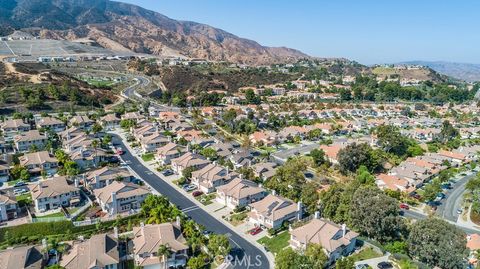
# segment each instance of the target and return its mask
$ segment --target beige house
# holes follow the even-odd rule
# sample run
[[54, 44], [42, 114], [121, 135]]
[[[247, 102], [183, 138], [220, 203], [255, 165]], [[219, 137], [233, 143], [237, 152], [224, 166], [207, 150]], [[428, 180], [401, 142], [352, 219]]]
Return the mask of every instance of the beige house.
[[154, 133], [148, 136], [142, 137], [139, 142], [140, 142], [142, 149], [144, 153], [153, 152], [154, 152], [159, 148], [165, 145], [170, 142], [169, 138], [168, 138], [161, 134], [157, 132]]
[[156, 160], [162, 165], [167, 165], [171, 163], [171, 160], [179, 157], [187, 151], [186, 147], [181, 146], [171, 142], [162, 147], [158, 148], [155, 155]]
[[0, 190], [0, 222], [5, 221], [16, 218], [18, 213], [19, 213], [20, 209], [15, 196], [10, 192], [5, 192]]
[[216, 200], [220, 203], [232, 209], [239, 207], [243, 207], [258, 201], [262, 199], [266, 196], [266, 191], [255, 183], [251, 181], [247, 180], [243, 180], [240, 178], [235, 178], [230, 182], [225, 185], [217, 187]]
[[41, 152], [27, 153], [20, 157], [19, 158], [20, 165], [26, 167], [30, 174], [40, 174], [44, 170], [48, 175], [52, 175], [57, 172], [58, 164], [58, 160], [52, 155], [46, 151], [39, 151]]
[[94, 121], [88, 118], [88, 116], [80, 115], [78, 115], [73, 117], [69, 120], [69, 124], [72, 126], [76, 126], [84, 130], [88, 130], [93, 126], [94, 122]]
[[17, 247], [0, 251], [0, 269], [26, 269], [24, 268], [33, 269], [42, 269], [44, 266], [44, 256], [42, 250], [40, 246], [24, 246], [20, 247]]
[[102, 188], [106, 186], [115, 181], [123, 181], [130, 182], [133, 176], [128, 169], [119, 167], [112, 167], [106, 166], [95, 170], [92, 170], [84, 174], [84, 182], [85, 186], [87, 186], [91, 189], [97, 189]]
[[38, 129], [48, 129], [56, 133], [64, 131], [66, 127], [65, 123], [58, 119], [53, 117], [42, 117], [36, 121], [36, 125]]
[[11, 140], [17, 134], [25, 132], [28, 132], [31, 128], [29, 124], [24, 123], [22, 119], [10, 119], [12, 120], [7, 120], [3, 122], [0, 124], [0, 128], [6, 140]]
[[36, 147], [38, 149], [43, 149], [48, 140], [47, 136], [46, 136], [42, 134], [37, 130], [32, 130], [20, 134], [15, 136], [14, 139], [15, 150], [19, 152], [24, 152], [29, 150], [33, 147]]
[[107, 130], [112, 130], [116, 128], [120, 127], [120, 118], [119, 118], [114, 114], [108, 114], [100, 118], [100, 121], [103, 128]]
[[179, 157], [171, 160], [171, 164], [172, 168], [176, 173], [181, 175], [184, 169], [188, 167], [193, 167], [196, 169], [200, 169], [206, 166], [211, 162], [207, 160], [203, 157], [203, 156], [189, 152], [187, 152]]
[[308, 244], [316, 244], [321, 245], [325, 253], [329, 259], [329, 265], [343, 256], [347, 256], [355, 250], [356, 240], [358, 234], [350, 230], [348, 230], [345, 224], [341, 225], [328, 221], [329, 220], [315, 218], [306, 224], [290, 231], [291, 236], [290, 245], [293, 249], [300, 250], [305, 250]]
[[[152, 225], [143, 225], [143, 222], [140, 227], [134, 227], [133, 230], [134, 235], [133, 244], [133, 250], [135, 265], [137, 266], [141, 266], [145, 269], [162, 268], [176, 268], [181, 266], [185, 266], [188, 256], [188, 246], [186, 240], [182, 234], [180, 222], [179, 220], [175, 223], [167, 223]], [[157, 252], [161, 245], [170, 247], [172, 254], [164, 260]]]
[[258, 225], [262, 225], [268, 228], [276, 229], [281, 227], [284, 222], [296, 219], [301, 219], [303, 211], [302, 204], [299, 202], [298, 204], [288, 199], [274, 195], [270, 194], [263, 199], [250, 205], [251, 211], [249, 214], [249, 221], [254, 224]]
[[196, 171], [192, 172], [191, 183], [198, 187], [202, 191], [206, 193], [210, 193], [215, 191], [217, 187], [225, 184], [233, 178], [234, 174], [229, 172], [227, 169], [215, 163], [211, 163]]
[[40, 180], [37, 184], [29, 185], [30, 190], [32, 197], [33, 202], [34, 200], [35, 210], [38, 212], [42, 212], [59, 209], [61, 207], [68, 207], [77, 205], [81, 202], [80, 189], [73, 185], [69, 184], [66, 177], [55, 177], [51, 179], [45, 180]]
[[82, 241], [75, 241], [71, 243], [71, 248], [65, 253], [63, 253], [60, 263], [60, 265], [66, 269], [90, 269], [94, 268], [112, 269], [117, 269], [120, 261], [117, 239], [107, 234], [98, 234], [91, 237], [92, 238]]
[[111, 215], [113, 215], [131, 210], [139, 209], [142, 203], [145, 199], [149, 193], [148, 189], [146, 187], [137, 185], [132, 183], [128, 183], [116, 181], [113, 182], [100, 189], [96, 189], [93, 191], [97, 201], [101, 207], [103, 211]]

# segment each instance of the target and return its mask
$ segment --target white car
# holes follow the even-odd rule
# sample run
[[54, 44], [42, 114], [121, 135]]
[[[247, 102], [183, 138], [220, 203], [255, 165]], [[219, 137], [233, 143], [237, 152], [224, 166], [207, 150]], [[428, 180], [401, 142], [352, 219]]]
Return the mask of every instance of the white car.
[[14, 195], [17, 196], [21, 195], [27, 192], [27, 190], [25, 189], [15, 189], [13, 192]]

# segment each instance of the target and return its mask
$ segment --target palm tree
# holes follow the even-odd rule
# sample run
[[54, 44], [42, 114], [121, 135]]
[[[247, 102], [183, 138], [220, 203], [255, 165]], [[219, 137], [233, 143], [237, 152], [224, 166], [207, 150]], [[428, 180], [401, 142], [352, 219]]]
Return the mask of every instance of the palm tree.
[[172, 253], [172, 251], [169, 245], [167, 244], [163, 244], [158, 247], [157, 255], [160, 257], [162, 257], [162, 260], [164, 264], [164, 267], [165, 269], [168, 268], [167, 264], [168, 264], [167, 260], [168, 258]]
[[94, 160], [94, 167], [96, 167], [97, 166], [96, 161], [97, 153], [97, 149], [99, 145], [99, 144], [98, 140], [94, 139], [96, 140], [93, 140], [91, 144], [94, 149], [94, 153], [95, 151], [93, 162]]

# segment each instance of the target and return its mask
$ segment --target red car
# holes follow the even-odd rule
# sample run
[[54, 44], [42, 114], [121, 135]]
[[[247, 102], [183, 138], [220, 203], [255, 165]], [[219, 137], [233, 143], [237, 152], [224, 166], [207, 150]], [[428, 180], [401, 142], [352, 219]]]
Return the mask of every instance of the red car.
[[256, 235], [262, 231], [262, 228], [260, 227], [257, 227], [253, 228], [252, 231], [251, 229], [249, 233], [251, 234], [249, 235]]
[[197, 197], [203, 194], [203, 192], [201, 191], [194, 191], [192, 194], [193, 197]]
[[121, 155], [125, 154], [124, 153], [123, 149], [120, 147], [119, 146], [116, 150], [116, 154]]
[[405, 203], [401, 203], [400, 206], [401, 209], [409, 210], [409, 205]]

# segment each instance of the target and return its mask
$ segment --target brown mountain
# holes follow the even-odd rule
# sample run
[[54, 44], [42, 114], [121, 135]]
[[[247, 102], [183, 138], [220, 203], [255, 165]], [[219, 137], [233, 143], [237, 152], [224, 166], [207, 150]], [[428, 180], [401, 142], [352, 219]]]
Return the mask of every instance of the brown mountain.
[[211, 60], [256, 64], [284, 62], [292, 62], [309, 56], [297, 50], [281, 47], [265, 47], [254, 41], [238, 37], [225, 31], [203, 24], [186, 21], [177, 21], [155, 12], [130, 4], [105, 0], [1, 0], [0, 5], [0, 35], [16, 29], [23, 29], [47, 38], [74, 40], [79, 39], [89, 39], [107, 48], [115, 50], [130, 50], [135, 52], [159, 55], [177, 56], [181, 55], [192, 58], [201, 58]]

